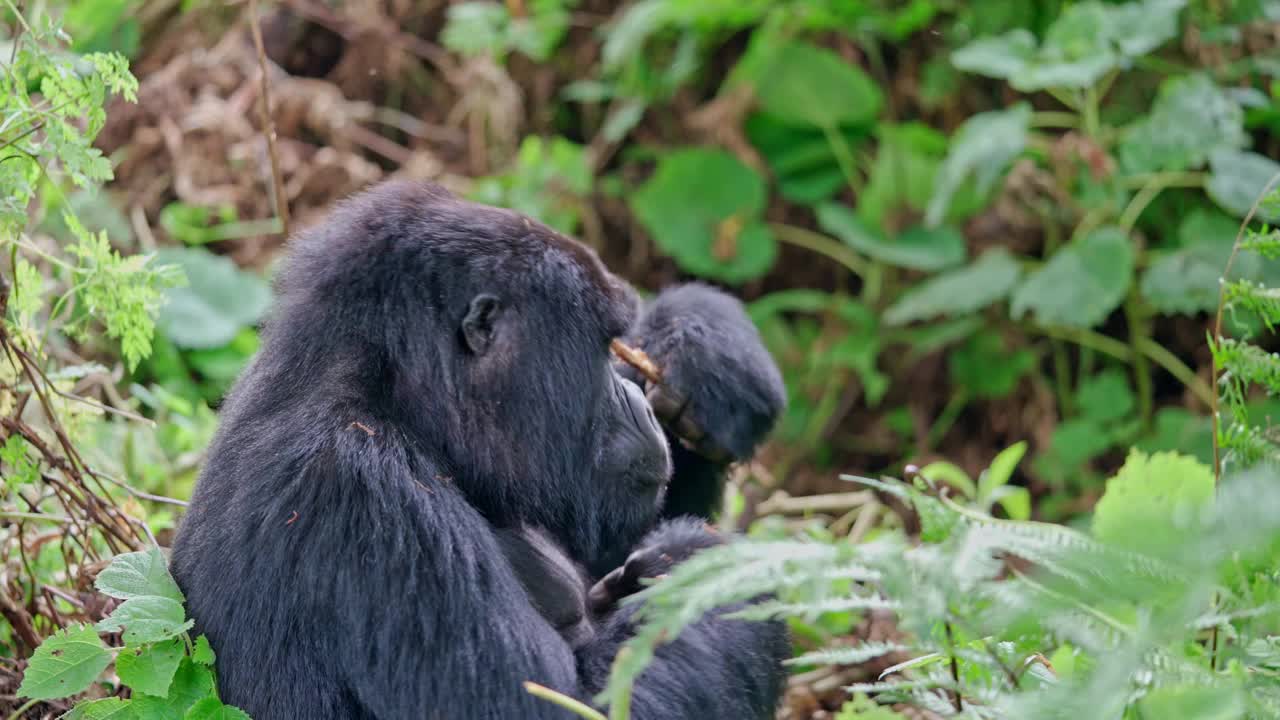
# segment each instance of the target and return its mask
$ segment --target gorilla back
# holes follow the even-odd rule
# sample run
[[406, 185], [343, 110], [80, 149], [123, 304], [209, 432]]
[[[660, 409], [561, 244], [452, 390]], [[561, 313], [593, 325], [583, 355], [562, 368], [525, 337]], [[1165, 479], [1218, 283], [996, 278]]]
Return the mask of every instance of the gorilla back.
[[[464, 202], [431, 185], [392, 182], [342, 204], [328, 221], [293, 240], [260, 351], [222, 408], [222, 422], [173, 549], [172, 568], [198, 624], [218, 653], [221, 697], [259, 720], [294, 718], [543, 718], [571, 716], [523, 691], [525, 679], [583, 698], [598, 690], [617, 647], [631, 633], [628, 610], [610, 619], [579, 657], [533, 606], [490, 529], [528, 522], [546, 530], [585, 568], [605, 567], [651, 529], [671, 462], [655, 423], [630, 400], [637, 395], [610, 367], [608, 345], [634, 322], [635, 296], [584, 247], [519, 214]], [[636, 718], [768, 717], [780, 691], [779, 659], [788, 649], [781, 629], [709, 616], [667, 646], [636, 687], [633, 705]], [[627, 474], [617, 474], [618, 452], [627, 453]]]

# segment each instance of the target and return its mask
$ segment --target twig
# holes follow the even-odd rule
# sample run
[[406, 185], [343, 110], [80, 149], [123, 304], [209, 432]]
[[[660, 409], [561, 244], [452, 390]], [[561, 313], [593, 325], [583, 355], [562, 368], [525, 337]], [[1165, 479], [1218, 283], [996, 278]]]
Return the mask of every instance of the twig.
[[643, 351], [629, 346], [617, 338], [610, 343], [610, 348], [619, 358], [639, 371], [650, 381], [656, 384], [662, 384], [662, 371]]
[[266, 136], [271, 167], [277, 214], [281, 220], [283, 228], [283, 234], [287, 237], [290, 231], [289, 215], [276, 144], [276, 134], [271, 107], [267, 60], [264, 45], [258, 20], [257, 0], [249, 0], [250, 26], [256, 49], [261, 75], [262, 105], [262, 115], [263, 131]]
[[757, 508], [757, 512], [764, 515], [802, 513], [824, 511], [845, 510], [862, 506], [875, 501], [874, 493], [868, 490], [811, 496], [791, 497], [780, 491], [762, 503]]

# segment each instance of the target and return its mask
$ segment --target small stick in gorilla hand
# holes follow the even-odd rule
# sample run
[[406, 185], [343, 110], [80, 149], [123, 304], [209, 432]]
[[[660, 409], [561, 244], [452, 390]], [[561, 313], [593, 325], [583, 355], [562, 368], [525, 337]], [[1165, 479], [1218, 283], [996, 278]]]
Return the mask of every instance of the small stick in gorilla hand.
[[641, 349], [631, 347], [615, 337], [611, 342], [610, 348], [616, 356], [639, 371], [651, 382], [658, 384], [662, 384], [662, 371]]

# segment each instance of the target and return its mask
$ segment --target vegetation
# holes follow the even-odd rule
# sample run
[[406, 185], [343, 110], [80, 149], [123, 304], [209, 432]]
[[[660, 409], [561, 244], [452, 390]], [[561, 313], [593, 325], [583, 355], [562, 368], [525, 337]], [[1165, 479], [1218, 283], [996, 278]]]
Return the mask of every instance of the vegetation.
[[1266, 0], [858, 0], [854, 1], [526, 0], [388, 4], [365, 17], [322, 2], [239, 6], [130, 0], [0, 1], [0, 713], [0, 717], [242, 718], [216, 698], [212, 650], [191, 628], [162, 556], [217, 420], [215, 407], [254, 349], [283, 228], [311, 223], [337, 198], [386, 176], [431, 177], [483, 202], [513, 207], [592, 244], [612, 267], [647, 288], [694, 276], [738, 292], [785, 372], [790, 406], [771, 444], [733, 480], [722, 525], [747, 529], [746, 541], [701, 555], [643, 593], [645, 628], [620, 658], [603, 696], [611, 718], [626, 718], [628, 687], [657, 646], [705, 610], [768, 594], [751, 616], [787, 618], [797, 646], [784, 718], [1270, 718], [1280, 714], [1280, 489], [1275, 480], [1280, 361], [1273, 353], [1280, 314], [1280, 40], [1280, 4]]

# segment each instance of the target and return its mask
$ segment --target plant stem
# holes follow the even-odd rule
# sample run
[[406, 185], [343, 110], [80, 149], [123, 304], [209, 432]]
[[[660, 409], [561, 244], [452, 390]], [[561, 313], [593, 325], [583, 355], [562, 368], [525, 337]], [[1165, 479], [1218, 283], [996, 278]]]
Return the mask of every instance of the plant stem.
[[[1138, 177], [1145, 178], [1145, 182], [1129, 203], [1120, 216], [1119, 225], [1127, 231], [1131, 230], [1150, 203], [1165, 189], [1172, 187], [1203, 187], [1205, 175], [1201, 173], [1157, 173]], [[1127, 179], [1125, 185], [1130, 185]]]
[[952, 625], [948, 619], [944, 624], [948, 647], [950, 670], [954, 685], [953, 696], [954, 709], [959, 713], [963, 713], [963, 705], [960, 687], [958, 663], [955, 651], [955, 646]]
[[25, 712], [36, 705], [40, 701], [36, 699], [32, 699], [17, 708], [12, 714], [8, 716], [8, 720], [19, 720]]
[[840, 264], [856, 275], [862, 278], [867, 274], [869, 263], [849, 248], [838, 241], [825, 235], [803, 228], [782, 223], [770, 223], [769, 226], [774, 232], [780, 242], [809, 250], [822, 255]]
[[1153, 387], [1146, 356], [1144, 340], [1154, 344], [1149, 338], [1144, 315], [1135, 298], [1131, 297], [1125, 304], [1124, 309], [1128, 325], [1130, 344], [1133, 349], [1132, 363], [1139, 402], [1139, 416], [1144, 428], [1149, 428], [1153, 410]]
[[1059, 338], [1096, 351], [1127, 363], [1131, 363], [1135, 350], [1164, 369], [1185, 385], [1199, 399], [1208, 406], [1212, 406], [1215, 395], [1210, 386], [1196, 375], [1194, 371], [1170, 352], [1149, 338], [1143, 338], [1135, 349], [1123, 342], [1088, 329], [1063, 326], [1051, 326], [1028, 323], [1023, 325], [1027, 330], [1053, 338]]
[[848, 186], [857, 195], [861, 194], [863, 185], [857, 174], [856, 167], [851, 148], [845, 139], [834, 126], [823, 125], [823, 132]]
[[549, 701], [587, 720], [607, 720], [606, 716], [577, 700], [546, 687], [526, 680], [523, 685], [528, 692], [538, 698]]
[[1032, 113], [1030, 120], [1030, 127], [1035, 128], [1046, 128], [1073, 129], [1079, 127], [1079, 119], [1074, 113], [1045, 111]]

